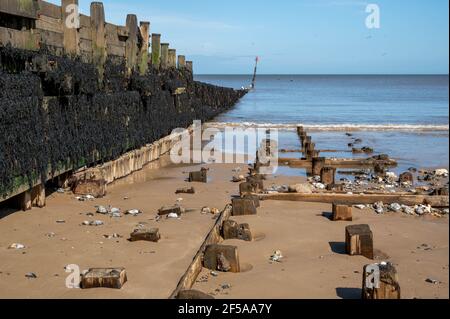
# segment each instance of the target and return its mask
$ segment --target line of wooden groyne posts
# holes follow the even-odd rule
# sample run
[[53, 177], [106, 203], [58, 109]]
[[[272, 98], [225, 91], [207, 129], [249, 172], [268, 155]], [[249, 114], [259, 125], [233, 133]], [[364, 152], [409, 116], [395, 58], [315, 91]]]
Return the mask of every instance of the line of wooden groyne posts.
[[[253, 237], [250, 224], [239, 224], [232, 220], [232, 216], [256, 215], [261, 201], [270, 200], [278, 200], [328, 203], [332, 204], [332, 221], [352, 221], [352, 205], [369, 204], [381, 201], [387, 204], [397, 203], [410, 206], [419, 205], [428, 205], [438, 208], [449, 207], [449, 195], [413, 195], [403, 192], [362, 192], [357, 194], [347, 193], [341, 190], [341, 184], [335, 182], [336, 168], [370, 169], [381, 174], [388, 168], [397, 166], [396, 161], [384, 155], [360, 159], [350, 158], [327, 158], [319, 156], [321, 151], [316, 149], [314, 143], [302, 126], [298, 126], [297, 131], [304, 157], [300, 159], [294, 158], [279, 158], [279, 164], [300, 168], [305, 168], [310, 175], [320, 176], [320, 181], [328, 187], [324, 190], [309, 193], [289, 192], [268, 192], [263, 185], [267, 176], [259, 173], [261, 167], [270, 165], [270, 163], [261, 164], [257, 153], [256, 162], [249, 167], [249, 172], [239, 185], [239, 196], [233, 196], [229, 205], [222, 211], [213, 228], [209, 233], [185, 274], [181, 279], [171, 298], [208, 299], [212, 297], [200, 291], [191, 289], [203, 267], [215, 271], [221, 271], [240, 272], [239, 256], [237, 246], [220, 244], [223, 240], [232, 239], [251, 241]], [[401, 291], [396, 268], [389, 261], [364, 265], [362, 280], [362, 299], [400, 299]], [[359, 224], [347, 226], [344, 231], [346, 251], [350, 256], [361, 255], [374, 260], [373, 234], [368, 224]], [[207, 182], [207, 169], [203, 169], [199, 172], [190, 173], [189, 181]], [[269, 154], [275, 150], [269, 139], [260, 145], [260, 150], [264, 150], [264, 154]], [[271, 258], [275, 262], [278, 257], [276, 251]], [[377, 278], [373, 277], [374, 272], [378, 273]]]

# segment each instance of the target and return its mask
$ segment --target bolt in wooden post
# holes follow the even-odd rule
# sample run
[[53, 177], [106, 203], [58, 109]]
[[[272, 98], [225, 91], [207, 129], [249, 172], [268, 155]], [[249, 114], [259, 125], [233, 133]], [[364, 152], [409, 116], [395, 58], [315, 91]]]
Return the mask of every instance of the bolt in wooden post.
[[332, 220], [335, 221], [341, 221], [339, 220], [346, 221], [352, 221], [352, 206], [336, 204], [334, 202], [332, 205]]
[[162, 43], [161, 46], [161, 69], [167, 69], [169, 66], [169, 43]]
[[373, 259], [373, 236], [372, 232], [367, 224], [363, 224], [361, 225], [353, 225], [347, 226], [345, 230], [346, 246], [346, 252], [350, 255], [362, 255], [369, 259]]
[[185, 68], [186, 66], [186, 62], [185, 62], [186, 60], [184, 55], [178, 55], [178, 69], [180, 69], [180, 70]]
[[168, 64], [170, 68], [176, 68], [177, 66], [177, 60], [176, 49], [169, 49], [168, 52]]
[[125, 44], [125, 50], [126, 66], [129, 73], [131, 73], [131, 71], [136, 69], [138, 53], [137, 41], [138, 29], [137, 19], [136, 15], [132, 14], [128, 14], [126, 20], [126, 28], [129, 34]]
[[159, 34], [152, 34], [152, 66], [157, 69], [161, 68], [160, 67], [161, 57], [161, 35]]
[[[72, 9], [78, 10], [78, 0], [61, 0], [61, 12], [63, 32], [63, 44], [64, 50], [66, 54], [72, 56], [80, 54], [79, 43], [79, 35], [78, 31], [77, 26], [79, 27], [79, 22], [68, 19], [71, 14], [73, 15], [74, 13]], [[79, 20], [79, 15], [74, 18]], [[77, 7], [71, 6], [69, 5], [74, 5]]]
[[336, 170], [334, 167], [326, 166], [322, 168], [320, 173], [321, 183], [326, 184], [324, 185], [335, 184], [335, 176]]
[[149, 45], [149, 40], [150, 22], [140, 22], [140, 33], [143, 40], [141, 50], [140, 48], [139, 57], [139, 73], [144, 76], [148, 69], [148, 65]]
[[105, 17], [103, 3], [99, 2], [92, 2], [90, 8], [91, 33], [92, 41], [92, 48], [93, 62], [96, 66], [99, 74], [99, 80], [100, 84], [103, 80], [104, 72], [104, 65], [106, 61], [107, 54], [106, 49], [105, 24]]

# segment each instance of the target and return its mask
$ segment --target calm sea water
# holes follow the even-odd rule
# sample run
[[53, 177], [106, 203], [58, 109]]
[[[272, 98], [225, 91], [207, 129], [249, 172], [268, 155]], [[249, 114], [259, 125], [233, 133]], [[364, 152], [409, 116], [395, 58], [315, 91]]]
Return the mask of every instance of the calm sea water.
[[[357, 138], [361, 138], [364, 142], [359, 146], [369, 146], [375, 149], [376, 153], [386, 153], [399, 161], [399, 167], [395, 170], [400, 171], [412, 166], [419, 167], [449, 167], [449, 76], [328, 76], [269, 75], [257, 77], [256, 89], [247, 94], [232, 110], [216, 118], [217, 125], [236, 124], [247, 126], [268, 126], [280, 128], [280, 148], [299, 148], [299, 141], [293, 129], [299, 124], [304, 125], [311, 133], [317, 149], [333, 149], [339, 152], [325, 154], [326, 156], [353, 157], [347, 145], [352, 140], [344, 134], [349, 131]], [[199, 81], [236, 88], [249, 85], [252, 76], [232, 75], [204, 75], [195, 77]], [[288, 154], [289, 157], [301, 154]]]

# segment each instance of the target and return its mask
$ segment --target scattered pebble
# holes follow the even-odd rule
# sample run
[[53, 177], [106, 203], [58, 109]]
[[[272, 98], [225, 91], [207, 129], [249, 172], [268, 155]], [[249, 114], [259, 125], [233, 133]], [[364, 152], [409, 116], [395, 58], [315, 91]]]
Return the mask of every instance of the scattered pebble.
[[270, 260], [276, 262], [281, 262], [281, 260], [283, 257], [282, 252], [280, 250], [276, 250], [270, 257]]
[[25, 273], [25, 277], [30, 279], [34, 279], [38, 277], [37, 276], [35, 273], [31, 272], [30, 272], [26, 274]]
[[10, 249], [14, 249], [18, 250], [26, 248], [25, 247], [25, 245], [18, 243], [14, 243], [12, 244], [7, 248]]

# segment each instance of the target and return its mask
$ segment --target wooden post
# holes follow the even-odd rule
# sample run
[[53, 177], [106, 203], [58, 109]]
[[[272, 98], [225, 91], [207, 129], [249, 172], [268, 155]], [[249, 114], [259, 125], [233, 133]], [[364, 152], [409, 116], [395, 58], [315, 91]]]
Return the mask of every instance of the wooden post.
[[346, 252], [350, 255], [362, 255], [369, 259], [373, 259], [373, 236], [372, 232], [367, 224], [362, 224], [360, 225], [353, 225], [347, 226], [345, 230], [346, 242]]
[[332, 205], [332, 220], [335, 221], [341, 221], [339, 220], [346, 221], [352, 221], [352, 206], [336, 204], [334, 202]]
[[180, 70], [185, 68], [186, 67], [185, 56], [183, 55], [178, 55], [178, 69], [180, 69]]
[[143, 40], [141, 50], [140, 48], [139, 57], [139, 72], [141, 75], [145, 75], [148, 69], [148, 62], [149, 44], [149, 40], [150, 22], [140, 22], [140, 33]]
[[325, 166], [325, 157], [316, 157], [312, 159], [312, 174], [316, 176], [320, 175], [323, 167]]
[[332, 167], [328, 166], [326, 166], [322, 168], [320, 173], [321, 183], [325, 184], [326, 185], [335, 184], [335, 177], [336, 169]]
[[127, 280], [126, 270], [121, 266], [120, 268], [91, 268], [86, 274], [82, 275], [81, 282], [81, 289], [96, 288], [106, 288], [121, 289], [123, 285]]
[[167, 69], [169, 66], [169, 43], [162, 43], [161, 46], [161, 69]]
[[222, 236], [224, 240], [231, 239], [237, 239], [247, 241], [252, 241], [253, 237], [248, 224], [246, 223], [242, 224], [238, 224], [238, 223], [232, 220], [227, 220], [223, 222], [222, 227]]
[[161, 35], [159, 34], [152, 34], [152, 42], [151, 46], [152, 52], [152, 66], [157, 69], [159, 69], [161, 60]]
[[255, 205], [255, 201], [251, 198], [233, 198], [232, 201], [232, 216], [252, 215], [256, 215], [257, 214], [257, 210]]
[[[61, 10], [63, 33], [63, 45], [65, 54], [72, 56], [80, 54], [79, 41], [79, 35], [78, 31], [79, 25], [78, 0], [61, 0]], [[68, 19], [70, 15], [74, 15], [72, 14], [76, 14], [75, 20]]]
[[237, 273], [240, 272], [240, 267], [239, 260], [238, 251], [236, 246], [223, 245], [215, 244], [211, 244], [206, 247], [203, 258], [203, 264], [205, 268], [212, 270], [218, 270], [220, 271]]
[[169, 49], [168, 52], [168, 64], [170, 68], [176, 68], [177, 66], [177, 60], [176, 49]]
[[135, 229], [130, 235], [130, 239], [128, 239], [132, 242], [137, 241], [143, 241], [158, 242], [161, 237], [158, 228], [151, 228], [149, 229]]
[[128, 14], [126, 20], [126, 28], [129, 34], [125, 44], [125, 51], [126, 65], [129, 75], [131, 71], [136, 69], [137, 59], [138, 54], [137, 39], [138, 30], [137, 19], [136, 15], [132, 14]]
[[45, 186], [44, 184], [40, 184], [36, 186], [31, 190], [31, 196], [32, 206], [41, 208], [44, 207], [45, 207], [46, 201]]
[[193, 72], [193, 62], [191, 61], [186, 61], [186, 69], [190, 71], [192, 74]]
[[96, 66], [99, 74], [99, 83], [103, 82], [104, 70], [104, 65], [106, 61], [107, 54], [106, 49], [105, 24], [105, 17], [103, 3], [99, 2], [92, 2], [90, 8], [91, 29], [93, 62]]
[[393, 265], [389, 262], [387, 263], [373, 264], [364, 266], [363, 271], [362, 294], [362, 299], [401, 299], [401, 291], [399, 283], [397, 271]]
[[24, 211], [31, 210], [32, 206], [32, 191], [30, 190], [28, 190], [22, 193], [17, 196], [17, 203], [20, 209]]

